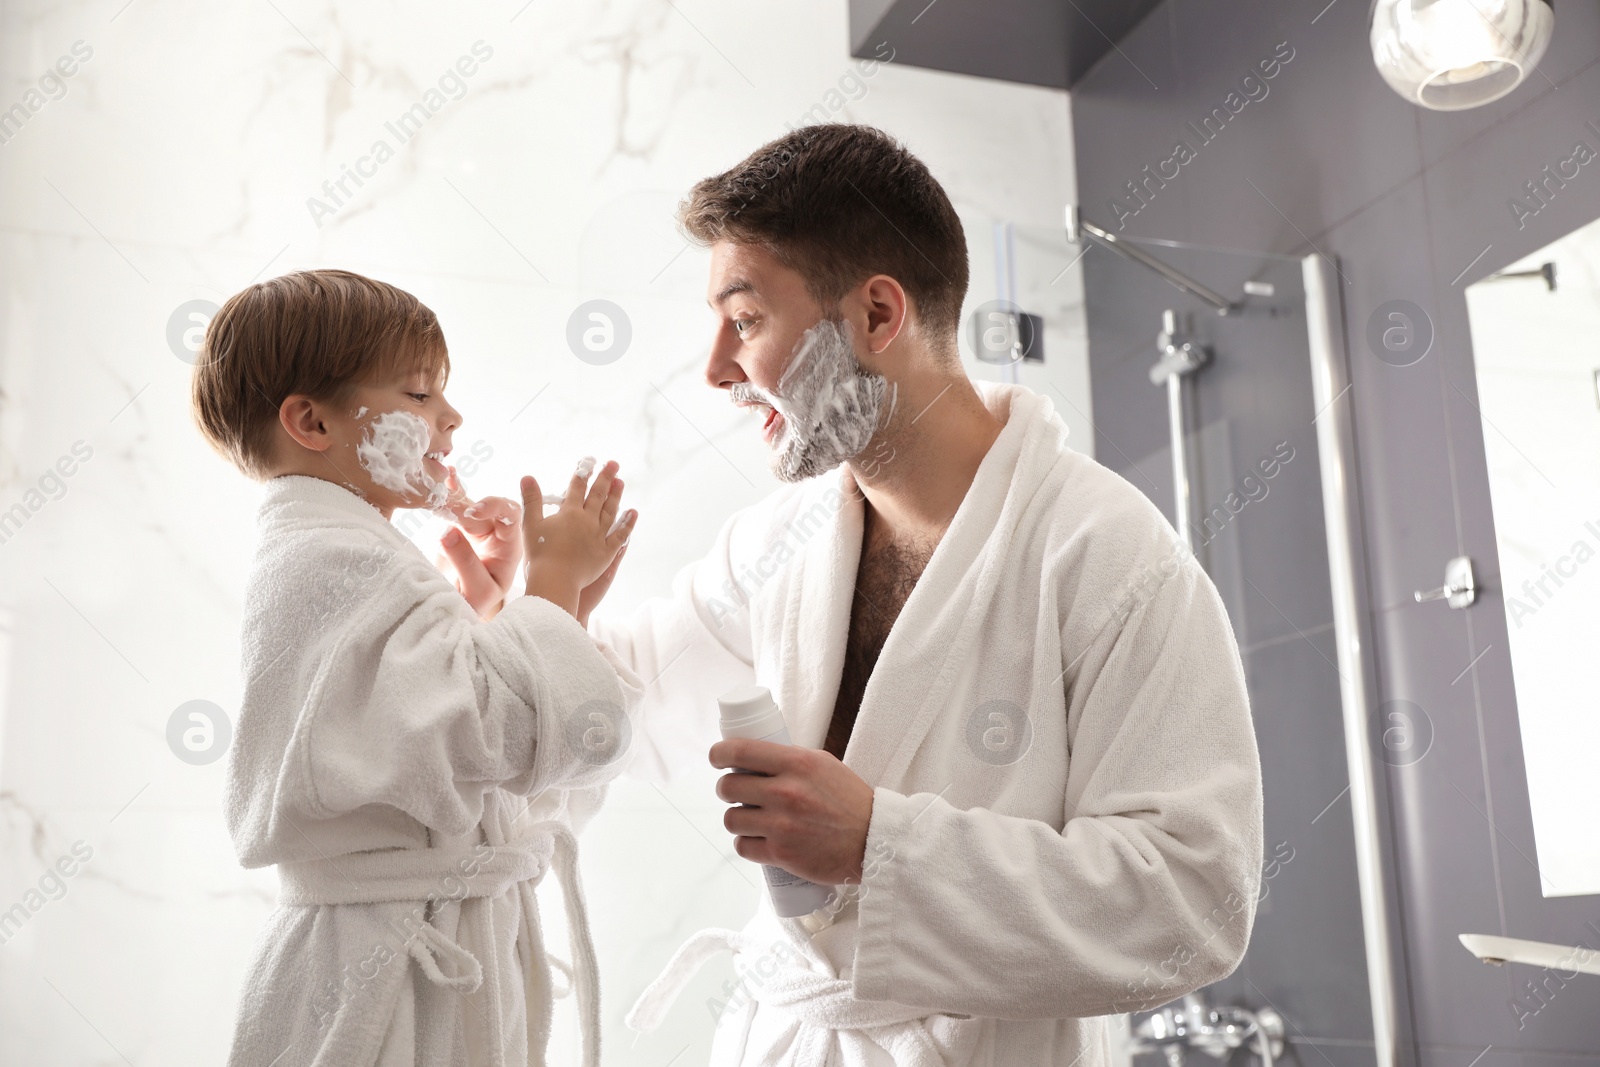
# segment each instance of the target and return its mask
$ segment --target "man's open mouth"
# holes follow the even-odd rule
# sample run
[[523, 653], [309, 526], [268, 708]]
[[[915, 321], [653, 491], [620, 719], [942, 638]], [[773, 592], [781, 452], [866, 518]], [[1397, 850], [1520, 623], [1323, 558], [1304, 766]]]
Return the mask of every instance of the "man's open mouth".
[[763, 440], [770, 443], [782, 430], [786, 422], [780, 412], [768, 401], [749, 396], [741, 397], [736, 396], [735, 403], [738, 407], [749, 410], [764, 413], [760, 431]]
[[763, 403], [751, 405], [765, 410], [766, 414], [760, 431], [763, 441], [770, 444], [781, 433], [785, 423], [783, 416], [775, 407]]

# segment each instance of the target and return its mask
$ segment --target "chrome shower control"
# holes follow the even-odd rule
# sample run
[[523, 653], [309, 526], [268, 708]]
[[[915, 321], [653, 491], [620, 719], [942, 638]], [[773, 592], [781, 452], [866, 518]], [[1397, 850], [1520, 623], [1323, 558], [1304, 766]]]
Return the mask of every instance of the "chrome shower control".
[[1418, 590], [1413, 593], [1417, 603], [1445, 599], [1451, 609], [1463, 609], [1471, 605], [1475, 600], [1477, 588], [1470, 557], [1461, 556], [1449, 560], [1446, 566], [1445, 584], [1442, 588], [1426, 591]]

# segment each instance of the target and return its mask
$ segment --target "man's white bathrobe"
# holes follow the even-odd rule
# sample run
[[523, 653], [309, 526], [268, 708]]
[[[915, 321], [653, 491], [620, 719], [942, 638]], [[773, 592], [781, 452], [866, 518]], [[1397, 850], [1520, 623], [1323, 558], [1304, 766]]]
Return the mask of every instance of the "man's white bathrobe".
[[[713, 1063], [729, 1066], [1100, 1067], [1110, 1058], [1105, 1015], [1157, 1006], [1230, 973], [1241, 959], [1254, 918], [1263, 852], [1260, 769], [1239, 654], [1217, 591], [1154, 506], [1123, 479], [1066, 445], [1067, 430], [1046, 398], [1016, 386], [984, 386], [985, 403], [1006, 423], [888, 637], [866, 691], [843, 761], [875, 789], [861, 889], [835, 916], [777, 920], [766, 897], [744, 931], [710, 930], [692, 938], [634, 1008], [629, 1024], [649, 1029], [703, 958], [733, 948], [742, 986], [720, 1009]], [[862, 536], [863, 502], [846, 472], [784, 489], [728, 521], [708, 558], [679, 574], [674, 597], [651, 602], [629, 622], [593, 625], [640, 676], [659, 679], [648, 688], [631, 773], [666, 778], [674, 766], [701, 765], [716, 736], [716, 696], [737, 684], [761, 684], [773, 690], [796, 744], [822, 747], [838, 691]]]
[[573, 966], [557, 965], [578, 994], [587, 1065], [598, 1064], [597, 986], [572, 834], [593, 812], [624, 754], [640, 688], [568, 614], [542, 598], [516, 598], [492, 621], [482, 622], [432, 563], [373, 507], [343, 487], [311, 477], [285, 476], [267, 483], [242, 635], [245, 690], [227, 770], [226, 820], [243, 866], [279, 865], [279, 904], [260, 934], [241, 999], [230, 1067], [464, 1067], [543, 1064], [552, 1011], [552, 975], [543, 947], [535, 886], [554, 866], [573, 932]]

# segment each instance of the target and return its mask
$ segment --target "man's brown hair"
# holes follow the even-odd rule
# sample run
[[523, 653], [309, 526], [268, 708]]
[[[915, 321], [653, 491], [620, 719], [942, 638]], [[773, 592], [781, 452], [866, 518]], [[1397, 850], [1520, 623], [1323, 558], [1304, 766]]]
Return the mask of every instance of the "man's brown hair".
[[330, 403], [343, 403], [358, 385], [400, 379], [420, 371], [442, 386], [449, 373], [448, 351], [435, 314], [414, 296], [394, 286], [343, 270], [313, 270], [296, 272], [253, 285], [230, 297], [206, 328], [192, 380], [192, 411], [199, 427], [211, 445], [253, 479], [271, 476], [272, 444], [280, 406], [287, 397], [300, 393]]
[[883, 131], [864, 125], [821, 124], [802, 127], [761, 147], [733, 169], [698, 182], [679, 208], [679, 223], [691, 238], [705, 245], [724, 240], [761, 246], [804, 277], [810, 294], [827, 308], [867, 277], [881, 273], [895, 278], [905, 290], [936, 349], [952, 348], [969, 276], [967, 252], [962, 226], [945, 192], [921, 161]]

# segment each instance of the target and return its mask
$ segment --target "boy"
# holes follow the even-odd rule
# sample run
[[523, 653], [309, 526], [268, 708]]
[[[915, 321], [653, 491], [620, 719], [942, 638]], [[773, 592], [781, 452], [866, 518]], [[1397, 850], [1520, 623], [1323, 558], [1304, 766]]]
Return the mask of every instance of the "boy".
[[[522, 500], [469, 501], [444, 461], [461, 418], [441, 394], [450, 363], [434, 313], [405, 291], [344, 271], [298, 272], [252, 286], [228, 300], [208, 327], [193, 381], [194, 416], [207, 440], [246, 474], [266, 482], [260, 540], [247, 587], [242, 643], [245, 691], [227, 770], [226, 819], [243, 866], [278, 865], [280, 899], [258, 942], [243, 992], [230, 1063], [239, 1067], [543, 1064], [552, 1013], [551, 962], [567, 973], [578, 994], [586, 1066], [599, 1064], [597, 982], [572, 835], [591, 816], [631, 737], [638, 680], [584, 630], [588, 613], [607, 588], [637, 513], [618, 514], [623, 486], [610, 462], [589, 482], [592, 460], [579, 465], [558, 511], [546, 518], [535, 480], [522, 478]], [[388, 520], [396, 509], [421, 507], [450, 514], [471, 534], [503, 595], [526, 551], [526, 595], [477, 616], [464, 598]], [[534, 887], [554, 864], [572, 928], [573, 968], [545, 958]]]

